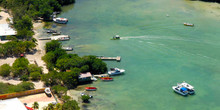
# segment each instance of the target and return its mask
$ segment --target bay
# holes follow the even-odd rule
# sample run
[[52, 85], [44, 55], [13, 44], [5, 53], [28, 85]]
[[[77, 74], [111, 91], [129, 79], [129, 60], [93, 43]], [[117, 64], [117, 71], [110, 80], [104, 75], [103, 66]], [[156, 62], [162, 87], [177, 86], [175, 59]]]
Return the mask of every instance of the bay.
[[[108, 68], [113, 67], [118, 67], [126, 70], [125, 74], [120, 76], [115, 76], [113, 82], [106, 82], [98, 81], [93, 83], [92, 86], [96, 86], [99, 90], [91, 93], [94, 97], [89, 104], [83, 107], [83, 109], [96, 110], [139, 110], [143, 109], [154, 110], [216, 110], [220, 110], [220, 87], [220, 61], [220, 30], [220, 9], [217, 7], [215, 11], [206, 9], [206, 4], [202, 5], [198, 2], [194, 2], [183, 0], [76, 0], [75, 4], [64, 7], [63, 12], [59, 16], [68, 18], [69, 22], [65, 25], [61, 25], [61, 30], [63, 34], [67, 34], [71, 36], [71, 41], [61, 42], [65, 45], [75, 47], [72, 53], [76, 53], [81, 56], [85, 55], [122, 56], [121, 62], [107, 61]], [[188, 97], [183, 97], [173, 92], [171, 87], [182, 81], [185, 81], [195, 86], [196, 94]], [[120, 35], [121, 40], [109, 40], [116, 34]], [[196, 25], [193, 27], [188, 27], [183, 25], [185, 21]]]

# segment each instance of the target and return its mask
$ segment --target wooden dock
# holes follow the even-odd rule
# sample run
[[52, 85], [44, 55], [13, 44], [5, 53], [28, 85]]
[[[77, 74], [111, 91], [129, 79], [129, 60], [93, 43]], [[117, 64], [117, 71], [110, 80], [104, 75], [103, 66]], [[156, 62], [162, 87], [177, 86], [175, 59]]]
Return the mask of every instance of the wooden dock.
[[119, 62], [120, 60], [121, 62], [121, 57], [120, 56], [114, 57], [107, 57], [101, 56], [97, 56], [98, 59], [107, 60], [115, 60]]

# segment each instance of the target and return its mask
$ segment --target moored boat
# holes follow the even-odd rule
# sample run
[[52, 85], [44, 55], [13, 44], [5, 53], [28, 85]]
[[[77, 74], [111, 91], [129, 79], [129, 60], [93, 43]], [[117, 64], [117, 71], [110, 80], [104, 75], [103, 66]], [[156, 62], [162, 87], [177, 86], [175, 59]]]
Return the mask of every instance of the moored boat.
[[113, 78], [109, 77], [102, 77], [101, 80], [104, 81], [113, 81]]
[[124, 69], [114, 68], [110, 68], [110, 71], [108, 71], [109, 76], [110, 75], [119, 75], [125, 72], [125, 70]]
[[186, 96], [188, 95], [188, 92], [186, 88], [180, 85], [176, 85], [178, 86], [172, 86], [172, 89], [177, 93], [181, 95]]
[[53, 21], [57, 23], [64, 24], [65, 24], [69, 21], [68, 20], [67, 18], [54, 18]]
[[193, 28], [194, 24], [188, 23], [187, 23], [182, 23], [186, 26], [192, 26]]
[[179, 85], [181, 85], [187, 89], [189, 93], [190, 94], [194, 94], [195, 93], [194, 88], [193, 86], [189, 84], [184, 81], [182, 81], [184, 82]]
[[62, 46], [61, 48], [66, 51], [72, 51], [74, 49], [71, 47], [66, 47]]
[[98, 89], [95, 87], [86, 87], [86, 89], [85, 87], [86, 91], [96, 91]]

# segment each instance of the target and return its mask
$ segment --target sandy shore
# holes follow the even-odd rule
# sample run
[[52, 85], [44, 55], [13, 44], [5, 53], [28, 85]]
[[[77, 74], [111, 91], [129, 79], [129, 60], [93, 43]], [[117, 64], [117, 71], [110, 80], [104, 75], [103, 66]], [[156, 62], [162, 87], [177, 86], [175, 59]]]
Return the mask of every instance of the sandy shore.
[[42, 109], [50, 103], [55, 102], [56, 102], [55, 98], [53, 96], [51, 97], [47, 97], [45, 93], [40, 93], [42, 94], [36, 94], [22, 97], [18, 98], [22, 103], [27, 103], [28, 108], [29, 107], [33, 107], [32, 106], [34, 102], [38, 102], [39, 106], [39, 110], [44, 110]]

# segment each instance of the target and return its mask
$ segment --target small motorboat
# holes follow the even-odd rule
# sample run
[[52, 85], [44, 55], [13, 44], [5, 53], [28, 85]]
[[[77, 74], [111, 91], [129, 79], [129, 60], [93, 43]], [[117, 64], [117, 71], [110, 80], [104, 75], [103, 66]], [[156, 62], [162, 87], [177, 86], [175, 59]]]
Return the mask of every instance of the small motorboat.
[[110, 75], [118, 75], [124, 73], [126, 71], [124, 69], [114, 68], [110, 68], [110, 71], [108, 71], [109, 76]]
[[50, 29], [46, 32], [49, 33], [57, 33], [57, 31], [55, 30]]
[[116, 36], [113, 36], [112, 40], [119, 40], [120, 38], [120, 36], [118, 35], [114, 35]]
[[65, 24], [69, 21], [68, 20], [67, 18], [54, 18], [53, 21], [57, 23], [64, 24]]
[[194, 24], [188, 23], [187, 23], [182, 23], [186, 26], [192, 26], [193, 28]]
[[186, 96], [188, 95], [188, 92], [187, 88], [184, 87], [180, 85], [176, 85], [178, 86], [173, 86], [172, 89], [177, 93], [181, 95]]
[[91, 78], [92, 81], [97, 81], [97, 77], [96, 79], [93, 75]]
[[187, 89], [189, 93], [190, 94], [194, 94], [195, 93], [194, 88], [193, 86], [189, 84], [184, 81], [182, 81], [184, 82], [178, 85], [181, 85]]
[[86, 87], [86, 89], [85, 87], [86, 91], [96, 91], [98, 89], [95, 87]]
[[62, 33], [60, 32], [56, 32], [52, 33], [52, 35], [60, 35]]
[[109, 77], [102, 77], [101, 80], [104, 81], [113, 81], [113, 78]]

